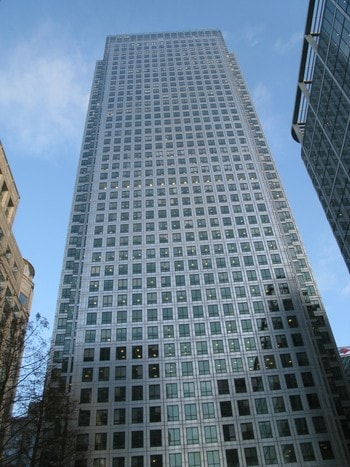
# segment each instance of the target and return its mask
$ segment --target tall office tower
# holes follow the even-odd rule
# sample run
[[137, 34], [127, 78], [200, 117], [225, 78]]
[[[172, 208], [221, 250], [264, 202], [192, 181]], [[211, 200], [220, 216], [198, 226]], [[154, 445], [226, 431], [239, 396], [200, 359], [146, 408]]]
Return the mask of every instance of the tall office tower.
[[6, 434], [10, 426], [12, 408], [16, 390], [23, 347], [23, 337], [26, 331], [33, 294], [33, 287], [34, 269], [30, 263], [22, 257], [12, 230], [19, 199], [19, 194], [1, 142], [0, 145], [0, 464], [2, 464], [3, 452], [6, 441]]
[[292, 132], [294, 138], [302, 144], [302, 157], [340, 248], [347, 266], [350, 271], [350, 4], [349, 0], [310, 0], [303, 46]]
[[104, 59], [97, 62], [77, 177], [62, 274], [53, 344], [53, 370], [71, 390], [79, 405], [76, 466], [110, 466], [160, 466], [175, 467], [279, 465], [346, 466], [349, 460], [342, 425], [346, 432], [347, 394], [338, 354], [296, 227], [249, 95], [234, 56], [228, 52], [219, 31], [186, 32], [114, 36], [107, 39]]

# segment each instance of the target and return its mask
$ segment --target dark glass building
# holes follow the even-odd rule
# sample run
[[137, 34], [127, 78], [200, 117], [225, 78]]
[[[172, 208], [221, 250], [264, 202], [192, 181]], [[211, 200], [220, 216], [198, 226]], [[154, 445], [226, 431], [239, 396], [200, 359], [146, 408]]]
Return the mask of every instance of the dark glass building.
[[52, 370], [78, 401], [76, 466], [113, 467], [221, 467], [274, 465], [345, 466], [349, 461], [347, 449], [347, 391], [337, 349], [294, 221], [269, 149], [234, 55], [227, 50], [220, 31], [202, 31], [114, 36], [107, 38], [104, 58], [98, 61], [94, 77], [74, 195], [62, 273], [53, 340]]
[[303, 47], [292, 133], [294, 138], [302, 144], [302, 157], [319, 197], [347, 265], [350, 270], [350, 59], [350, 0], [311, 0], [309, 8]]

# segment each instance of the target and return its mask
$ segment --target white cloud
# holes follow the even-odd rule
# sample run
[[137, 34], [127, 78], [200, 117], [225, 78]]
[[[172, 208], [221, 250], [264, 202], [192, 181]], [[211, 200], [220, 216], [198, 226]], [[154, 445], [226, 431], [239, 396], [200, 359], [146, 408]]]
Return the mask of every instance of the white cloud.
[[254, 104], [258, 107], [265, 105], [271, 100], [271, 93], [267, 86], [261, 82], [259, 82], [254, 88], [252, 92], [252, 96]]
[[86, 66], [82, 58], [69, 42], [64, 40], [57, 30], [48, 23], [31, 37], [17, 45], [15, 49], [8, 51], [0, 71], [0, 122], [2, 133], [14, 140], [17, 147], [26, 147], [26, 152], [46, 157], [64, 142], [68, 144], [80, 140], [91, 77], [87, 81], [86, 74]]
[[297, 46], [301, 48], [301, 45], [303, 34], [302, 32], [294, 32], [290, 37], [285, 40], [283, 40], [279, 38], [274, 44], [274, 50], [280, 55], [284, 55], [288, 54], [290, 50]]
[[318, 237], [313, 255], [313, 256], [317, 258], [314, 264], [314, 272], [317, 279], [317, 282], [320, 288], [323, 292], [332, 291], [337, 291], [343, 295], [346, 294], [348, 289], [350, 290], [350, 284], [344, 285], [344, 279], [347, 277], [343, 275], [344, 267], [343, 260], [341, 257], [338, 246], [333, 238], [323, 235]]
[[250, 26], [252, 27], [246, 27], [243, 32], [244, 38], [247, 43], [249, 47], [254, 47], [258, 45], [262, 41], [262, 37], [261, 37], [264, 30], [265, 29], [261, 26], [254, 26], [256, 27]]
[[342, 296], [346, 297], [350, 297], [350, 281], [341, 291]]

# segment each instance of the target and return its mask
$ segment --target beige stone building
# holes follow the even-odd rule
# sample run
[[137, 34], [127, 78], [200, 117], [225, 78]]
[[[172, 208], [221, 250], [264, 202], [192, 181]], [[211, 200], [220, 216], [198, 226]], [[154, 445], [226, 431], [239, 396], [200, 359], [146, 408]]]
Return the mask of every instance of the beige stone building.
[[0, 142], [0, 432], [5, 432], [6, 422], [10, 418], [23, 347], [23, 339], [26, 331], [32, 300], [34, 286], [33, 282], [34, 272], [33, 266], [22, 256], [13, 233], [12, 228], [19, 200], [19, 194], [3, 148]]

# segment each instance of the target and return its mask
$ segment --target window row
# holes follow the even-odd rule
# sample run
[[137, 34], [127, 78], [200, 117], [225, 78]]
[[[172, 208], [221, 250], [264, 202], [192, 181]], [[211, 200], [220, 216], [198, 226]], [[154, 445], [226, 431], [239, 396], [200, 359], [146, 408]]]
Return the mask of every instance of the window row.
[[[240, 394], [251, 392], [255, 393], [259, 392], [263, 392], [268, 389], [272, 391], [296, 389], [302, 385], [305, 388], [311, 388], [315, 386], [314, 380], [311, 372], [301, 372], [301, 381], [298, 385], [298, 378], [296, 374], [292, 373], [285, 374], [283, 379], [281, 375], [271, 375], [264, 379], [262, 376], [250, 377], [250, 383], [243, 377], [235, 378], [232, 383], [227, 379], [221, 379], [216, 382], [216, 388], [213, 388], [213, 382], [210, 380], [202, 380], [198, 382], [199, 392], [199, 397], [207, 397], [215, 394], [221, 396], [235, 393]], [[118, 402], [127, 402], [128, 399], [135, 401], [145, 400], [146, 396], [146, 391], [142, 385], [132, 385], [127, 394], [126, 386], [117, 386], [114, 391], [113, 401]], [[97, 403], [110, 402], [110, 392], [109, 387], [98, 387], [96, 391], [95, 399]], [[85, 387], [81, 389], [80, 400], [80, 404], [88, 404], [92, 402], [93, 389]], [[149, 400], [160, 399], [160, 385], [149, 385]], [[311, 404], [313, 396], [309, 396]]]
[[[271, 336], [262, 336], [258, 342], [255, 337], [251, 337], [230, 339], [226, 341], [222, 339], [216, 339], [211, 341], [183, 342], [179, 342], [176, 347], [173, 343], [165, 343], [163, 356], [172, 357], [177, 355], [183, 357], [194, 355], [200, 355], [217, 354], [229, 352], [243, 352], [254, 351], [258, 349], [264, 350], [271, 349], [273, 345], [272, 337], [274, 337], [274, 348], [288, 348], [288, 340], [285, 334]], [[158, 344], [149, 344], [146, 352], [143, 345], [136, 345], [129, 348], [126, 346], [117, 346], [113, 355], [111, 347], [101, 347], [99, 350], [99, 361], [121, 360], [130, 359], [137, 360], [142, 359], [157, 358], [161, 356]], [[84, 348], [83, 360], [86, 362], [91, 361], [95, 361], [95, 356], [98, 357], [97, 351], [93, 348]], [[303, 346], [303, 340], [301, 334], [297, 333], [290, 336], [295, 347]], [[283, 367], [288, 366], [292, 360], [292, 356], [287, 353], [280, 353], [281, 362]], [[303, 362], [307, 364], [307, 360], [302, 352], [296, 352], [296, 359], [300, 365]], [[182, 337], [182, 330], [179, 335]]]
[[[286, 328], [294, 329], [299, 327], [298, 321], [296, 315], [288, 315], [283, 318], [279, 316], [269, 318], [257, 318], [255, 321], [251, 319], [230, 320], [225, 322], [217, 321], [183, 323], [176, 326], [172, 324], [164, 324], [161, 329], [159, 325], [147, 326], [147, 335], [143, 326], [129, 328], [117, 327], [115, 330], [115, 335], [112, 336], [112, 328], [98, 330], [94, 329], [85, 331], [85, 343], [96, 343], [98, 335], [101, 342], [126, 341], [129, 333], [129, 340], [156, 339], [162, 337], [165, 339], [171, 339], [175, 337], [189, 337], [193, 336], [197, 337], [211, 335], [233, 334], [239, 332], [246, 332], [267, 331], [269, 327], [275, 330], [280, 330]], [[294, 346], [302, 346], [302, 338], [298, 334], [294, 334], [293, 341]], [[265, 350], [271, 348], [271, 341], [267, 335], [262, 344]], [[240, 347], [237, 340], [238, 348], [234, 342], [229, 342], [229, 347], [231, 351], [239, 351]], [[282, 335], [277, 342], [277, 347], [279, 348], [287, 346]], [[122, 318], [126, 321], [128, 312], [124, 311]], [[59, 345], [57, 338], [65, 334], [56, 334], [56, 340]], [[161, 333], [158, 332], [162, 329]]]
[[[291, 368], [295, 366], [303, 367], [308, 365], [308, 358], [305, 352], [297, 353], [297, 362], [294, 366], [290, 354], [280, 354], [280, 365], [277, 365], [277, 360], [275, 355], [267, 355], [261, 356], [256, 355], [244, 358], [240, 357], [230, 359], [230, 365], [225, 358], [211, 360], [199, 360], [194, 364], [190, 361], [182, 362], [178, 365], [175, 363], [165, 363], [163, 368], [158, 363], [148, 364], [148, 372], [142, 364], [127, 366], [116, 366], [114, 370], [114, 380], [123, 380], [129, 378], [133, 379], [158, 378], [162, 376], [167, 378], [179, 376], [196, 376], [227, 373], [233, 371], [234, 373], [246, 371], [258, 371], [264, 369], [271, 370], [279, 368]], [[111, 368], [108, 366], [95, 369], [98, 377], [98, 381], [109, 381], [111, 377]], [[94, 380], [94, 367], [86, 367], [82, 369], [82, 382], [90, 382]]]
[[[264, 465], [297, 463], [315, 461], [316, 459], [331, 460], [335, 458], [330, 441], [326, 440], [317, 443], [317, 447], [311, 442], [302, 442], [297, 445], [292, 443], [283, 443], [278, 446], [274, 445], [263, 445], [261, 458], [256, 447], [244, 447], [240, 456], [238, 449], [225, 449], [225, 460], [227, 467], [254, 466]], [[223, 460], [218, 450], [208, 450], [204, 452], [202, 450], [194, 452], [187, 452], [187, 454], [175, 453], [168, 453], [169, 467], [202, 467], [204, 462], [207, 467], [223, 467]], [[114, 457], [112, 467], [145, 467], [144, 456], [131, 456], [129, 465], [123, 456]], [[97, 433], [94, 440], [94, 451], [107, 450], [107, 433]], [[113, 432], [112, 449], [125, 449], [126, 444], [124, 433]], [[77, 452], [88, 451], [89, 447], [89, 434], [79, 434], [77, 441]], [[134, 430], [131, 434], [131, 448], [139, 448], [144, 446], [143, 433]], [[150, 430], [150, 443], [151, 447], [161, 446], [158, 430]], [[163, 454], [150, 455], [150, 466], [163, 466]], [[195, 437], [196, 433], [195, 428], [192, 433], [188, 431], [187, 445], [198, 444]], [[106, 458], [95, 458], [93, 467], [107, 467]], [[75, 467], [87, 467], [87, 461], [82, 460], [76, 462]], [[176, 433], [169, 431], [167, 436], [176, 443]], [[209, 440], [213, 439], [209, 427], [205, 434]], [[208, 443], [215, 443], [215, 441], [208, 441]]]

